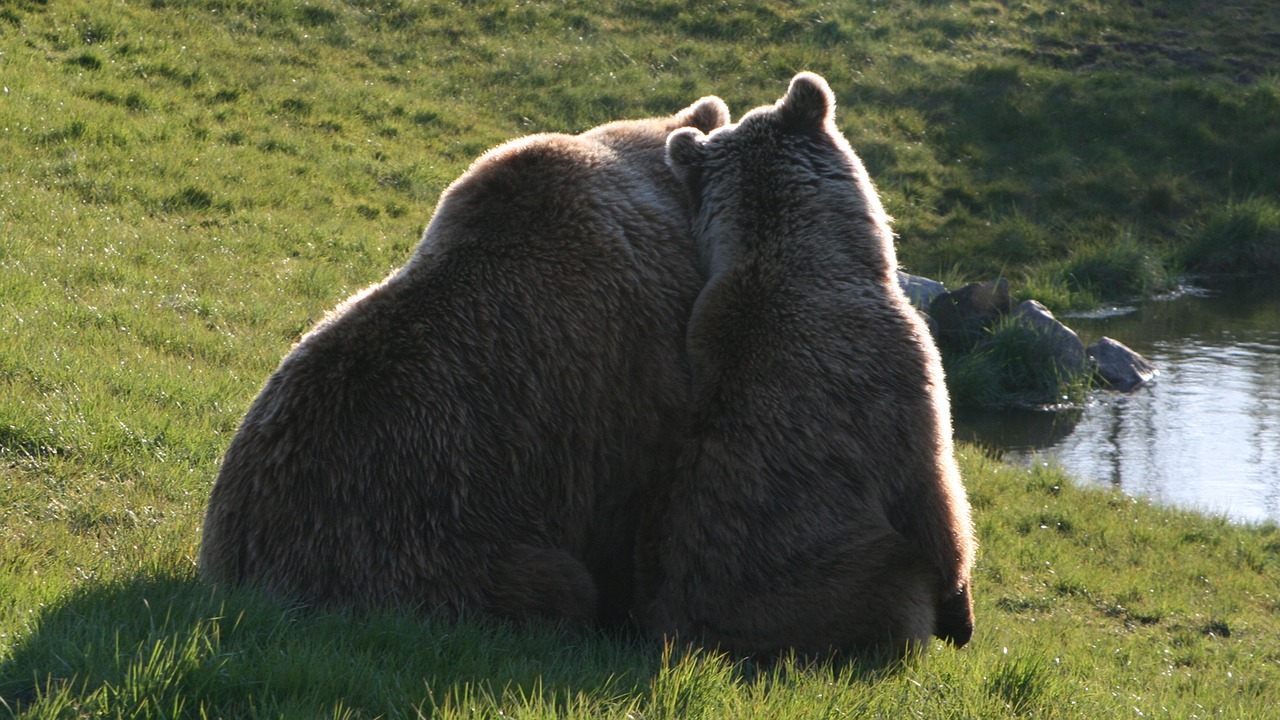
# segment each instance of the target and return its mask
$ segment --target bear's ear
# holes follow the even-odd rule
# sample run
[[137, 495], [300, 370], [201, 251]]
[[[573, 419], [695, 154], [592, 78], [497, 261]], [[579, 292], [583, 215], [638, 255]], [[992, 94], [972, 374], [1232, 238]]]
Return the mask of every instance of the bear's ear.
[[715, 96], [707, 96], [700, 99], [679, 113], [676, 118], [677, 127], [693, 127], [705, 133], [727, 124], [730, 116], [728, 107], [723, 100]]
[[704, 155], [704, 149], [702, 141], [706, 136], [699, 130], [695, 128], [682, 128], [674, 131], [668, 135], [666, 146], [666, 163], [677, 176], [687, 182], [692, 174], [701, 166]]
[[808, 129], [819, 129], [832, 118], [835, 104], [834, 95], [826, 81], [819, 75], [809, 72], [801, 72], [792, 79], [787, 93], [776, 105], [777, 111], [785, 124]]

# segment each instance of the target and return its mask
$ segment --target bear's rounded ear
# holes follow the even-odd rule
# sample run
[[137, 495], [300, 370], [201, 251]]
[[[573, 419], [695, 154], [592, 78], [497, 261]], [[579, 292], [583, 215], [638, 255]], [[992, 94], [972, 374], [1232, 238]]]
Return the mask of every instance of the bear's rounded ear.
[[717, 96], [707, 96], [700, 99], [676, 115], [677, 127], [694, 127], [705, 133], [727, 124], [730, 116], [727, 104]]
[[701, 131], [695, 128], [680, 128], [669, 134], [666, 143], [666, 161], [669, 167], [679, 176], [683, 178], [687, 172], [700, 166], [704, 155], [704, 149], [701, 141], [706, 137]]
[[826, 81], [820, 76], [811, 72], [801, 72], [792, 79], [787, 94], [777, 102], [777, 111], [786, 124], [796, 126], [815, 129], [821, 127], [830, 120], [834, 111], [835, 101], [834, 95]]

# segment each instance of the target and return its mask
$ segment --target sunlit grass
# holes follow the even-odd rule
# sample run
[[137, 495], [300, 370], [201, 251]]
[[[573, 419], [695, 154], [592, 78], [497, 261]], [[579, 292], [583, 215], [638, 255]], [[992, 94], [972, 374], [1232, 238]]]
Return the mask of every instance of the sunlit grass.
[[1054, 469], [1016, 470], [974, 453], [964, 458], [982, 545], [977, 573], [978, 635], [961, 653], [936, 646], [901, 667], [835, 666], [759, 668], [625, 638], [437, 623], [403, 615], [352, 617], [307, 612], [245, 593], [215, 594], [193, 580], [201, 517], [218, 461], [249, 402], [291, 344], [331, 306], [406, 261], [439, 194], [480, 152], [505, 139], [537, 131], [578, 131], [607, 120], [670, 113], [704, 94], [721, 94], [736, 113], [776, 99], [795, 70], [822, 72], [839, 95], [841, 128], [866, 161], [900, 233], [901, 258], [910, 270], [959, 284], [1001, 275], [1056, 310], [1152, 291], [1183, 270], [1223, 272], [1274, 267], [1280, 101], [1271, 36], [1278, 22], [1267, 3], [917, 2], [483, 2], [159, 0], [21, 1], [0, 5], [0, 707], [35, 717], [75, 716], [602, 717], [1016, 717], [1248, 716], [1277, 688], [1278, 532], [1149, 506], [1120, 495], [1078, 490]]

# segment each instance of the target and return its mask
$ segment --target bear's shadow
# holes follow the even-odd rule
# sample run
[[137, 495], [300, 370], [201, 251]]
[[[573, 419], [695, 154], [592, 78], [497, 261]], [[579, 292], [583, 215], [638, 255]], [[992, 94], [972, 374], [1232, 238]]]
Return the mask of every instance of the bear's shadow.
[[[40, 612], [0, 665], [0, 706], [15, 714], [39, 699], [60, 698], [68, 705], [86, 708], [202, 708], [211, 715], [308, 714], [343, 707], [376, 715], [387, 711], [389, 703], [430, 713], [435, 707], [507, 698], [523, 704], [554, 704], [573, 697], [609, 698], [624, 702], [650, 693], [667, 663], [677, 664], [679, 652], [664, 653], [662, 645], [623, 633], [571, 632], [549, 626], [514, 627], [481, 622], [442, 622], [408, 612], [350, 613], [311, 610], [243, 590], [224, 592], [209, 589], [189, 574], [153, 574], [82, 586]], [[746, 683], [768, 666], [739, 661], [732, 672]], [[854, 662], [853, 678], [877, 668], [864, 659]]]

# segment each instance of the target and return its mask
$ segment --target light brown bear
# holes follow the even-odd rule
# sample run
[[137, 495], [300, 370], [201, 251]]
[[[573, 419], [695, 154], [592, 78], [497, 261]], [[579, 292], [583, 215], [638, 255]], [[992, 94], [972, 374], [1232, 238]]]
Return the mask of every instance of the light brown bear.
[[251, 584], [303, 601], [328, 606], [411, 606], [442, 615], [614, 624], [624, 621], [632, 603], [636, 509], [673, 465], [688, 401], [683, 329], [703, 279], [697, 271], [686, 193], [664, 162], [665, 139], [672, 129], [689, 126], [708, 131], [729, 120], [724, 102], [709, 96], [670, 118], [610, 123], [576, 136], [547, 134], [516, 140], [488, 152], [445, 191], [414, 255], [402, 269], [344, 302], [301, 339], [262, 388], [228, 449], [208, 504], [199, 563], [202, 577], [214, 583]]
[[897, 653], [936, 634], [962, 646], [970, 638], [973, 622], [969, 580], [974, 549], [968, 505], [952, 450], [949, 404], [939, 358], [926, 327], [898, 287], [893, 239], [887, 217], [863, 166], [834, 125], [834, 99], [824, 79], [806, 72], [795, 77], [785, 97], [709, 134], [677, 129], [668, 140], [668, 161], [695, 197], [694, 236], [711, 279], [696, 301], [687, 332], [694, 392], [692, 428], [666, 502], [649, 518], [641, 543], [640, 622], [652, 634], [694, 639], [734, 653], [771, 655], [792, 650], [808, 656], [871, 649]]

